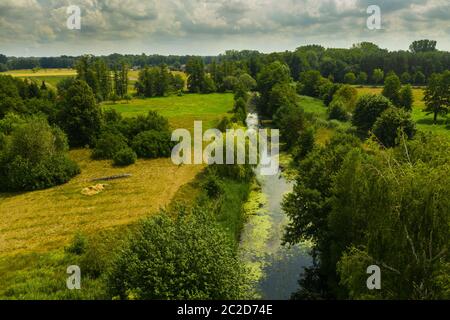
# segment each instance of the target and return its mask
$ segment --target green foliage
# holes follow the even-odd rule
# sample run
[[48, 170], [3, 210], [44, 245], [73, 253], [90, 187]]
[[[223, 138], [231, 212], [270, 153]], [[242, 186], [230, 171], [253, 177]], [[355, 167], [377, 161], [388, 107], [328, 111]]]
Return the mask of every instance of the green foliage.
[[379, 95], [372, 95], [368, 94], [360, 97], [357, 103], [353, 116], [352, 121], [353, 125], [357, 127], [359, 131], [364, 134], [368, 132], [373, 126], [379, 116], [386, 110], [391, 107], [392, 107], [392, 103], [388, 99], [383, 96]]
[[70, 245], [64, 249], [66, 252], [77, 255], [82, 255], [86, 250], [88, 243], [86, 236], [79, 232], [77, 232], [74, 237]]
[[[272, 98], [272, 103], [274, 102], [274, 98], [277, 94], [272, 91], [275, 86], [280, 85], [288, 84], [291, 82], [290, 73], [289, 67], [278, 60], [273, 63], [266, 65], [258, 75], [257, 84], [257, 88], [260, 93], [261, 97], [260, 102], [260, 109], [262, 113], [268, 115], [272, 115], [268, 109], [272, 109], [272, 107], [269, 107], [269, 102]], [[286, 88], [286, 86], [278, 87], [281, 88]], [[283, 91], [278, 93], [283, 94]]]
[[425, 91], [425, 95], [424, 99], [426, 107], [424, 111], [428, 114], [434, 114], [434, 122], [436, 125], [438, 115], [446, 116], [450, 110], [450, 71], [447, 71], [441, 74], [433, 74], [430, 78], [429, 83]]
[[354, 73], [353, 72], [349, 72], [345, 74], [344, 78], [344, 82], [347, 84], [354, 84], [356, 81], [356, 77]]
[[208, 174], [205, 180], [202, 185], [202, 189], [204, 189], [209, 198], [216, 198], [220, 196], [224, 192], [222, 183], [220, 181], [218, 176], [214, 174]]
[[361, 71], [358, 75], [356, 81], [356, 83], [361, 84], [359, 85], [363, 85], [366, 84], [368, 80], [368, 76], [366, 72]]
[[294, 107], [297, 105], [298, 99], [295, 87], [288, 83], [278, 84], [273, 87], [269, 93], [268, 99], [265, 111], [265, 114], [272, 116], [277, 113], [278, 110], [283, 107]]
[[217, 127], [221, 132], [226, 132], [227, 129], [229, 129], [231, 124], [232, 124], [231, 120], [227, 117], [223, 117], [220, 121]]
[[384, 77], [384, 72], [383, 70], [376, 68], [378, 69], [373, 70], [372, 79], [375, 84], [379, 84], [383, 81]]
[[410, 46], [410, 51], [414, 53], [427, 52], [431, 52], [436, 51], [436, 48], [437, 42], [432, 40], [425, 39], [423, 40], [414, 41]]
[[102, 120], [101, 109], [96, 103], [95, 97], [91, 89], [86, 82], [77, 80], [70, 86], [65, 95], [58, 118], [58, 122], [67, 134], [69, 139], [70, 146], [75, 147], [81, 147], [93, 144], [100, 131], [102, 124]]
[[239, 299], [245, 296], [245, 274], [237, 258], [234, 243], [207, 212], [203, 209], [195, 209], [188, 213], [183, 211], [178, 212], [177, 218], [173, 220], [164, 212], [154, 217], [144, 220], [140, 225], [118, 257], [114, 262], [109, 278], [109, 286], [112, 296], [124, 299], [231, 299]]
[[[448, 297], [448, 293], [439, 281], [439, 275], [446, 271], [449, 226], [450, 200], [448, 186], [450, 182], [447, 174], [448, 164], [436, 167], [426, 163], [420, 162], [413, 164], [409, 162], [400, 163], [389, 154], [379, 154], [372, 158], [365, 157], [357, 153], [349, 155], [336, 178], [335, 187], [332, 205], [333, 209], [329, 217], [329, 226], [334, 244], [330, 246], [333, 261], [339, 260], [338, 269], [342, 284], [348, 291], [348, 297], [352, 299], [440, 299]], [[360, 280], [367, 279], [366, 268], [374, 263], [382, 270], [382, 290], [369, 291]], [[436, 158], [443, 156], [431, 151]]]
[[223, 83], [222, 86], [225, 91], [234, 91], [239, 82], [239, 80], [237, 77], [233, 76], [228, 76], [223, 79]]
[[349, 116], [348, 112], [346, 110], [345, 104], [342, 100], [338, 99], [339, 100], [333, 100], [328, 109], [328, 119], [331, 120], [336, 119], [334, 120], [344, 121], [342, 122], [348, 121], [350, 117]]
[[349, 85], [344, 85], [339, 87], [339, 88], [336, 92], [333, 97], [333, 101], [339, 101], [343, 103], [344, 108], [348, 113], [352, 113], [355, 109], [358, 97], [358, 93], [357, 89]]
[[22, 98], [19, 93], [19, 91], [16, 80], [13, 77], [0, 75], [0, 119], [4, 117], [8, 112], [22, 112], [24, 111]]
[[[317, 148], [299, 164], [302, 174], [298, 176], [293, 193], [286, 197], [283, 206], [291, 220], [284, 240], [292, 244], [305, 239], [313, 239], [316, 265], [306, 271], [301, 281], [303, 288], [296, 294], [295, 298], [388, 299], [440, 299], [448, 297], [448, 282], [441, 277], [448, 269], [448, 223], [450, 208], [448, 165], [448, 141], [436, 136], [420, 136], [416, 139], [406, 141], [393, 150], [386, 151], [375, 148], [366, 153], [347, 137], [334, 137], [325, 148]], [[382, 290], [367, 290], [367, 267], [374, 264], [382, 269]], [[397, 109], [398, 114], [407, 115], [405, 111]], [[389, 110], [383, 116], [394, 111]]]
[[298, 150], [295, 154], [295, 156], [296, 160], [300, 160], [305, 158], [310, 152], [312, 152], [315, 146], [315, 133], [313, 128], [309, 126], [309, 128], [303, 131], [300, 135], [298, 141]]
[[413, 107], [414, 99], [411, 85], [407, 85], [403, 86], [399, 94], [399, 106], [406, 110], [407, 111], [411, 112]]
[[300, 74], [300, 94], [309, 96], [314, 97], [319, 97], [320, 95], [320, 87], [322, 84], [324, 80], [321, 75], [319, 71], [311, 70], [310, 71], [306, 71]]
[[169, 131], [169, 125], [168, 120], [160, 115], [154, 111], [149, 111], [146, 116], [140, 115], [136, 117], [123, 119], [120, 123], [114, 127], [125, 136], [128, 140], [132, 140], [136, 135], [142, 132], [147, 131], [153, 130], [161, 132], [165, 132]]
[[148, 131], [144, 131], [138, 134], [133, 140], [131, 144], [132, 148], [136, 153], [139, 157], [148, 158], [155, 158], [166, 157], [170, 156], [172, 147], [173, 147], [173, 142], [171, 142], [171, 134], [167, 131], [162, 132], [154, 130], [150, 130]]
[[400, 101], [400, 94], [401, 84], [400, 80], [397, 75], [393, 74], [386, 76], [385, 83], [382, 94], [387, 98], [391, 100], [392, 103], [396, 106], [398, 106]]
[[274, 123], [276, 128], [279, 128], [281, 135], [281, 139], [285, 142], [288, 149], [292, 148], [298, 141], [301, 133], [305, 129], [306, 125], [305, 115], [303, 109], [295, 105], [287, 105], [278, 109], [277, 113], [274, 116]]
[[420, 71], [418, 71], [414, 73], [413, 80], [414, 84], [419, 85], [424, 85], [426, 81], [426, 76]]
[[198, 57], [194, 58], [190, 58], [186, 66], [186, 71], [188, 75], [188, 88], [189, 92], [194, 93], [209, 93], [213, 92], [217, 89], [213, 79], [205, 73], [205, 69], [204, 64], [202, 59]]
[[3, 150], [0, 159], [1, 164], [0, 169], [0, 176], [1, 180], [0, 189], [4, 191], [12, 191], [35, 190], [48, 188], [57, 185], [65, 183], [80, 172], [79, 167], [67, 157], [66, 153], [68, 148], [66, 135], [59, 129], [50, 127], [44, 118], [30, 118], [19, 122], [9, 129], [9, 135], [4, 137]]
[[245, 121], [247, 117], [247, 105], [246, 101], [242, 98], [239, 98], [239, 99], [235, 101], [235, 103], [233, 111], [235, 113], [237, 120], [243, 123], [245, 123]]
[[[109, 68], [104, 59], [98, 58], [88, 55], [84, 55], [79, 58], [75, 64], [75, 68], [77, 71], [77, 79], [86, 82], [91, 89], [95, 98], [99, 101], [103, 101], [109, 99], [112, 91], [112, 81]], [[120, 76], [115, 68], [114, 73], [114, 93], [119, 96], [122, 97], [128, 80], [125, 67], [120, 74]], [[64, 83], [61, 87], [58, 85], [58, 92], [65, 87], [67, 88], [73, 85], [68, 80], [68, 83]]]
[[375, 123], [373, 129], [373, 133], [381, 144], [386, 147], [393, 147], [399, 143], [398, 139], [399, 135], [403, 134], [410, 139], [414, 136], [416, 131], [415, 127], [415, 123], [411, 119], [410, 114], [402, 109], [394, 108], [388, 109], [382, 113]]
[[95, 159], [112, 159], [115, 154], [119, 151], [123, 149], [128, 147], [126, 140], [124, 136], [120, 134], [116, 134], [108, 131], [102, 133], [98, 139], [96, 140], [95, 147], [93, 150], [92, 157]]
[[401, 78], [400, 76], [402, 84], [410, 84], [412, 82], [412, 78], [410, 74], [411, 73], [404, 71], [406, 72], [402, 73]]
[[128, 147], [124, 147], [115, 153], [113, 156], [114, 165], [119, 166], [127, 166], [135, 163], [137, 159], [137, 155], [136, 154], [132, 149]]
[[328, 79], [323, 81], [319, 88], [320, 95], [320, 99], [323, 100], [324, 104], [327, 106], [329, 106], [333, 99], [336, 92], [343, 86], [340, 84], [335, 84], [330, 81]]
[[160, 65], [162, 66], [150, 68], [146, 67], [139, 72], [139, 76], [138, 80], [135, 84], [135, 87], [139, 96], [148, 97], [160, 97], [168, 95], [171, 93], [180, 92], [184, 89], [184, 79], [178, 74], [174, 76], [170, 71], [166, 65]]
[[239, 83], [243, 86], [246, 91], [252, 91], [257, 87], [257, 83], [255, 79], [248, 74], [246, 73], [242, 73], [238, 78]]

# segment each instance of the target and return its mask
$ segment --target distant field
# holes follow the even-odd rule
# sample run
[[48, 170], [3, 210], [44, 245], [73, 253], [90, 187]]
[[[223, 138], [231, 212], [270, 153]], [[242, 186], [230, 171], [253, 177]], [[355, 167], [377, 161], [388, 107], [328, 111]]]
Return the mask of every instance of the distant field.
[[[429, 131], [434, 133], [443, 134], [450, 136], [450, 118], [438, 117], [438, 124], [436, 125], [433, 124], [433, 115], [427, 115], [423, 110], [425, 106], [423, 101], [424, 93], [424, 89], [420, 88], [414, 88], [413, 91], [414, 100], [412, 116], [413, 120], [417, 123], [417, 127], [418, 129], [426, 132]], [[381, 94], [382, 89], [381, 87], [374, 88], [370, 87], [365, 87], [361, 88], [357, 88], [359, 94], [373, 93], [377, 94]]]
[[233, 94], [209, 94], [205, 95], [199, 94], [186, 94], [182, 96], [173, 96], [157, 98], [138, 99], [134, 99], [128, 103], [119, 103], [115, 104], [107, 103], [103, 104], [104, 108], [112, 108], [116, 110], [126, 117], [131, 117], [139, 115], [146, 114], [151, 110], [156, 111], [163, 116], [168, 118], [172, 128], [183, 128], [192, 129], [195, 120], [203, 120], [205, 129], [213, 127], [225, 116], [231, 116], [228, 112], [232, 110], [234, 101]]
[[[22, 70], [13, 70], [5, 72], [1, 72], [0, 74], [6, 75], [10, 75], [15, 77], [24, 78], [22, 79], [28, 78], [36, 81], [40, 83], [44, 81], [52, 86], [56, 88], [57, 83], [64, 79], [68, 77], [73, 77], [77, 75], [76, 70], [74, 69], [40, 69], [35, 72], [30, 69], [26, 69]], [[139, 75], [139, 70], [129, 70], [129, 82], [128, 89], [131, 94], [135, 93], [134, 86], [138, 79]], [[177, 71], [172, 71], [173, 74], [179, 74], [183, 77], [186, 83], [187, 75], [183, 72]], [[185, 89], [187, 89], [187, 84], [186, 84]]]
[[14, 70], [1, 73], [0, 74], [9, 75], [14, 77], [18, 77], [24, 79], [26, 78], [34, 80], [39, 84], [43, 81], [50, 85], [54, 88], [56, 88], [57, 83], [64, 79], [68, 77], [72, 77], [76, 76], [76, 70], [72, 69], [41, 69], [36, 72], [28, 69], [26, 70]]
[[[90, 159], [90, 150], [75, 150], [70, 152], [70, 157], [79, 163], [82, 173], [67, 184], [46, 190], [25, 193], [5, 194], [0, 193], [0, 258], [18, 253], [41, 252], [56, 248], [60, 248], [73, 238], [75, 232], [79, 231], [90, 234], [98, 231], [132, 223], [143, 216], [151, 214], [163, 206], [168, 205], [171, 200], [181, 186], [193, 180], [203, 167], [194, 165], [184, 166], [173, 165], [170, 159], [144, 160], [138, 160], [136, 164], [126, 168], [113, 167], [110, 161], [94, 161]], [[94, 196], [86, 196], [81, 193], [82, 189], [98, 183], [107, 183], [106, 190]], [[128, 173], [134, 175], [130, 178], [105, 182], [89, 182], [92, 178]]]

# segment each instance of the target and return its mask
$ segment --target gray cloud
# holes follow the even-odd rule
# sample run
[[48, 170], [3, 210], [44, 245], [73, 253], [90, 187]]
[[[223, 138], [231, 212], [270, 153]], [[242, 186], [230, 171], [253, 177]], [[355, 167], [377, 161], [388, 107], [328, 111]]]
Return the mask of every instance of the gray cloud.
[[[292, 49], [299, 45], [310, 43], [317, 43], [327, 46], [350, 46], [353, 42], [373, 41], [392, 49], [406, 49], [410, 42], [420, 37], [436, 38], [441, 49], [450, 50], [449, 32], [450, 1], [444, 0], [214, 0], [2, 0], [0, 4], [0, 37], [1, 49], [4, 53], [18, 55], [28, 54], [41, 55], [77, 54], [88, 52], [104, 54], [114, 52], [180, 54], [188, 53], [201, 54], [216, 54], [225, 49], [255, 49], [263, 51]], [[82, 27], [81, 31], [67, 30], [66, 25], [66, 8], [70, 5], [79, 5], [82, 11]], [[366, 28], [367, 10], [368, 5], [379, 5], [382, 12], [383, 30], [370, 31]]]

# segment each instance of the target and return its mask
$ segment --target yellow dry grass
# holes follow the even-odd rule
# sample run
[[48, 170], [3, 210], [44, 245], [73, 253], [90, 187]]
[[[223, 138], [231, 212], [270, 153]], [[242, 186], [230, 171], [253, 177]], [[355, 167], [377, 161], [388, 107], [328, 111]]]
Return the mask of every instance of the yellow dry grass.
[[49, 77], [58, 76], [76, 76], [76, 73], [77, 74], [75, 69], [39, 69], [35, 72], [32, 72], [34, 71], [29, 69], [25, 69], [23, 70], [14, 70], [1, 73], [7, 75], [11, 75], [15, 77], [36, 77], [51, 76]]
[[[138, 160], [136, 164], [125, 168], [113, 167], [110, 161], [94, 161], [90, 159], [90, 151], [82, 149], [69, 152], [71, 157], [80, 164], [82, 173], [66, 184], [46, 190], [16, 194], [0, 194], [0, 258], [18, 253], [41, 252], [61, 247], [69, 242], [77, 231], [89, 234], [94, 232], [132, 223], [144, 216], [155, 212], [160, 208], [168, 205], [181, 186], [192, 181], [204, 166], [179, 166], [173, 165], [170, 159]], [[91, 182], [92, 179], [128, 173], [133, 175], [130, 178], [108, 181], [104, 190], [96, 195], [88, 196], [82, 194], [83, 189], [102, 182]]]

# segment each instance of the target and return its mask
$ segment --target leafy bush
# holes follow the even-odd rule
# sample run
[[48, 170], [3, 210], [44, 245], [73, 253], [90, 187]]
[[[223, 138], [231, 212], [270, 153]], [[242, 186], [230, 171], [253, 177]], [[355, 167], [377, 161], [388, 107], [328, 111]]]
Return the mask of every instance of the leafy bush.
[[181, 210], [174, 215], [178, 217], [174, 221], [164, 212], [156, 216], [143, 221], [113, 264], [112, 269], [108, 277], [109, 288], [112, 296], [123, 299], [143, 299], [147, 300], [158, 299], [164, 300], [177, 299], [238, 299], [243, 297], [247, 290], [242, 283], [246, 283], [245, 273], [238, 259], [234, 242], [206, 211], [202, 209], [193, 209], [191, 213]]
[[53, 128], [49, 126], [45, 119], [41, 118], [24, 119], [25, 122], [14, 127], [10, 135], [4, 139], [9, 142], [4, 144], [2, 155], [0, 159], [0, 189], [7, 191], [22, 191], [35, 190], [47, 188], [67, 182], [74, 176], [80, 172], [78, 165], [67, 157], [66, 152], [68, 150], [67, 139], [63, 132], [58, 128]]
[[345, 121], [344, 122], [349, 120], [349, 116], [342, 101], [343, 100], [333, 100], [333, 101], [330, 105], [328, 111], [328, 119], [333, 120], [333, 119], [341, 121]]
[[333, 97], [333, 100], [338, 100], [342, 102], [344, 109], [348, 112], [353, 112], [357, 103], [358, 95], [357, 89], [349, 85], [342, 85], [336, 92]]
[[137, 159], [137, 155], [136, 154], [131, 148], [127, 147], [122, 149], [115, 153], [113, 157], [114, 165], [121, 166], [127, 166], [135, 163]]
[[220, 180], [218, 176], [214, 174], [208, 174], [208, 175], [202, 186], [205, 191], [210, 198], [216, 198], [220, 196], [223, 192], [223, 187]]
[[95, 147], [91, 156], [95, 159], [112, 159], [115, 154], [119, 151], [123, 149], [128, 147], [127, 142], [126, 144], [126, 139], [123, 135], [119, 134], [115, 134], [110, 132], [103, 132], [99, 138], [96, 142]]
[[274, 116], [274, 121], [275, 127], [279, 129], [281, 133], [281, 137], [282, 141], [286, 142], [287, 149], [293, 147], [298, 140], [301, 132], [305, 128], [306, 124], [305, 115], [303, 109], [295, 105], [294, 106], [290, 105], [291, 106], [284, 106], [279, 109]]
[[88, 243], [87, 238], [82, 234], [83, 233], [77, 232], [74, 237], [70, 245], [64, 249], [66, 252], [71, 253], [76, 255], [80, 255], [84, 253], [86, 249]]
[[77, 164], [71, 160], [65, 155], [54, 155], [44, 159], [37, 163], [34, 163], [29, 160], [17, 155], [4, 165], [3, 175], [4, 179], [0, 187], [5, 191], [28, 191], [44, 189], [48, 188], [68, 182], [72, 177], [80, 173], [80, 170]]
[[394, 147], [397, 143], [397, 139], [400, 129], [409, 138], [413, 137], [416, 131], [414, 121], [412, 121], [409, 113], [402, 109], [396, 108], [395, 107], [387, 110], [380, 116], [374, 125], [373, 132], [379, 141], [386, 147]]
[[139, 157], [148, 158], [153, 158], [166, 157], [170, 156], [172, 147], [173, 147], [173, 142], [171, 142], [171, 134], [167, 131], [160, 132], [153, 130], [140, 132], [132, 141], [132, 148], [136, 153]]
[[353, 125], [357, 127], [359, 131], [363, 133], [367, 133], [373, 126], [377, 119], [384, 111], [393, 106], [390, 100], [383, 96], [379, 95], [367, 94], [369, 95], [363, 95], [358, 101], [354, 112], [352, 121]]
[[302, 159], [306, 157], [314, 148], [315, 142], [315, 133], [312, 127], [311, 127], [301, 133], [299, 137], [298, 145], [298, 149], [295, 155], [296, 159]]
[[141, 115], [136, 117], [123, 119], [120, 124], [120, 132], [126, 137], [131, 140], [137, 135], [142, 132], [152, 130], [162, 132], [169, 131], [169, 124], [167, 119], [161, 116], [157, 112], [151, 111], [145, 116]]

